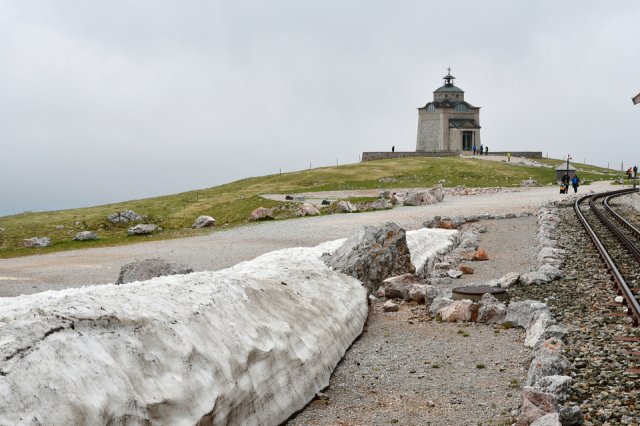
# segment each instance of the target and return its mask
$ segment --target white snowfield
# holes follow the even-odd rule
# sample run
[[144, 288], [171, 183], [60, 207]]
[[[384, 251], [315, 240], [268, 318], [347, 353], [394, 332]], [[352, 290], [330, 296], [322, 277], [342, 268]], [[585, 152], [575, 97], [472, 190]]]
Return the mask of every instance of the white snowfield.
[[[119, 286], [105, 285], [48, 292], [0, 300], [0, 424], [100, 425], [105, 424], [156, 424], [179, 425], [208, 424], [277, 425], [308, 403], [316, 393], [328, 385], [331, 373], [350, 345], [362, 331], [368, 311], [365, 289], [358, 280], [331, 270], [318, 257], [334, 250], [345, 240], [337, 240], [309, 248], [294, 248], [275, 251], [224, 270], [163, 277]], [[416, 251], [426, 250], [429, 246], [414, 240]]]
[[450, 230], [431, 228], [424, 228], [412, 231], [407, 231], [406, 235], [407, 243], [411, 256], [411, 260], [416, 270], [415, 274], [419, 276], [426, 277], [432, 270], [434, 263], [438, 262], [442, 256], [452, 249], [459, 241], [459, 232], [456, 230]]

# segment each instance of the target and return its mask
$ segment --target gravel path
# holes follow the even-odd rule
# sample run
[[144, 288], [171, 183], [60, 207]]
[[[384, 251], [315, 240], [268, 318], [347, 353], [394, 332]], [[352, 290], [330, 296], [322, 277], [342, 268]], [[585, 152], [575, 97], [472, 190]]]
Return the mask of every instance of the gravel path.
[[[420, 228], [425, 220], [437, 215], [445, 216], [487, 213], [492, 214], [534, 212], [544, 201], [562, 198], [555, 187], [513, 189], [492, 194], [461, 196], [446, 196], [443, 202], [435, 205], [415, 207], [402, 207], [377, 212], [323, 216], [283, 221], [266, 222], [225, 230], [217, 230], [207, 236], [144, 243], [117, 247], [87, 249], [10, 259], [0, 259], [0, 295], [5, 297], [73, 287], [114, 282], [122, 265], [134, 260], [157, 257], [182, 263], [196, 270], [218, 270], [276, 249], [298, 246], [311, 246], [325, 241], [349, 236], [366, 224], [376, 224], [387, 221], [393, 221], [408, 230]], [[609, 186], [603, 183], [597, 183], [589, 187], [599, 191]]]
[[[329, 387], [322, 396], [314, 400], [286, 425], [383, 425], [395, 423], [405, 425], [443, 425], [512, 424], [515, 418], [520, 401], [520, 389], [526, 378], [526, 364], [530, 351], [523, 346], [524, 331], [520, 329], [505, 329], [477, 323], [458, 324], [442, 323], [426, 319], [424, 305], [402, 304], [399, 312], [383, 312], [381, 299], [371, 306], [368, 323], [362, 336], [352, 346], [333, 374]], [[484, 262], [466, 262], [475, 269], [475, 274], [456, 280], [450, 278], [437, 285], [445, 289], [487, 281], [513, 271], [528, 271], [536, 267], [535, 250], [537, 226], [535, 217], [481, 221], [488, 231], [482, 234], [479, 246], [488, 252], [490, 259]]]

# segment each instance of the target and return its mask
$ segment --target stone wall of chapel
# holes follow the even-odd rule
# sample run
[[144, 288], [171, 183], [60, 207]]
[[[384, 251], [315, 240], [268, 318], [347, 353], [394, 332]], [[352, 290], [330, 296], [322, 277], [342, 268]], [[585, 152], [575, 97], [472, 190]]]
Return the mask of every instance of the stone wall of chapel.
[[416, 151], [432, 151], [441, 149], [440, 145], [441, 135], [441, 114], [438, 112], [427, 112], [423, 110], [419, 110], [418, 135], [416, 147]]

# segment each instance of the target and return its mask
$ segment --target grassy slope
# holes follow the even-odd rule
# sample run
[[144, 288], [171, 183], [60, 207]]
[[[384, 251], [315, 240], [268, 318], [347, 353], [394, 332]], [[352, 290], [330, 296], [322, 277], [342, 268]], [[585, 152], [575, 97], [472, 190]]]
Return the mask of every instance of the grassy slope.
[[[461, 185], [472, 187], [518, 186], [522, 180], [532, 178], [543, 184], [554, 182], [554, 169], [548, 168], [532, 167], [474, 159], [450, 158], [406, 158], [400, 159], [384, 160], [245, 179], [211, 188], [158, 197], [87, 208], [45, 212], [29, 212], [0, 218], [0, 257], [9, 257], [87, 247], [106, 246], [207, 233], [211, 230], [192, 230], [190, 227], [196, 217], [203, 214], [215, 217], [218, 225], [235, 226], [246, 223], [250, 212], [259, 206], [276, 208], [276, 218], [293, 217], [293, 205], [263, 199], [258, 195], [268, 193], [289, 193], [332, 190], [416, 187], [429, 187], [443, 180], [446, 187]], [[105, 219], [107, 215], [129, 208], [148, 217], [144, 222], [160, 225], [164, 230], [151, 236], [139, 237], [127, 237], [127, 225], [113, 225]], [[578, 169], [582, 180], [592, 181], [619, 177], [620, 173], [592, 166], [574, 164]], [[51, 247], [39, 249], [22, 248], [21, 240], [35, 236], [49, 236], [53, 242]], [[79, 230], [95, 230], [102, 239], [90, 242], [76, 242], [72, 239]], [[562, 160], [543, 160], [550, 165], [558, 165]], [[63, 225], [65, 229], [55, 230], [56, 225]]]

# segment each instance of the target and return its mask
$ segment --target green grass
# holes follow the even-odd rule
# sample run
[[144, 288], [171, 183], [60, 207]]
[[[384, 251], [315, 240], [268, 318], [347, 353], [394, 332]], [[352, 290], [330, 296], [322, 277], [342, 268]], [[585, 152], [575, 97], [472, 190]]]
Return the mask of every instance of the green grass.
[[[249, 178], [218, 186], [171, 195], [78, 209], [43, 212], [27, 212], [0, 218], [0, 258], [20, 256], [81, 248], [119, 245], [145, 241], [199, 235], [216, 231], [191, 229], [192, 222], [200, 215], [212, 215], [217, 221], [217, 230], [246, 224], [251, 211], [260, 206], [275, 208], [276, 220], [295, 217], [295, 205], [263, 199], [259, 194], [274, 193], [292, 194], [306, 192], [337, 190], [429, 187], [441, 182], [446, 188], [461, 185], [469, 187], [517, 187], [523, 179], [533, 178], [542, 184], [554, 183], [554, 172], [552, 168], [533, 167], [474, 159], [453, 158], [411, 158], [382, 160]], [[162, 227], [163, 231], [150, 236], [127, 237], [127, 225], [112, 225], [106, 218], [110, 213], [131, 209], [147, 217], [144, 221]], [[585, 165], [580, 177], [587, 181], [611, 179], [612, 175], [605, 169]], [[49, 236], [53, 242], [51, 247], [38, 249], [21, 247], [22, 238]], [[80, 230], [95, 230], [101, 239], [96, 241], [78, 242], [71, 240]], [[353, 202], [371, 201], [371, 198], [358, 197], [349, 200]], [[543, 160], [551, 165], [562, 160]], [[63, 225], [65, 229], [57, 230], [56, 225]]]

